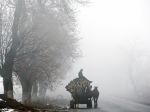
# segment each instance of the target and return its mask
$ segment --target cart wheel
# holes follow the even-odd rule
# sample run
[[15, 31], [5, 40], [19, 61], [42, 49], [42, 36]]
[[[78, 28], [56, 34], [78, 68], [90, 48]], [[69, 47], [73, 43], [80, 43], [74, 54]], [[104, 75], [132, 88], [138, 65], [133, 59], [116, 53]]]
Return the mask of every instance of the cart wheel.
[[87, 104], [87, 108], [92, 108], [92, 101], [90, 100], [88, 100]]
[[74, 104], [75, 104], [73, 100], [71, 100], [70, 103], [70, 108], [73, 109], [74, 109]]

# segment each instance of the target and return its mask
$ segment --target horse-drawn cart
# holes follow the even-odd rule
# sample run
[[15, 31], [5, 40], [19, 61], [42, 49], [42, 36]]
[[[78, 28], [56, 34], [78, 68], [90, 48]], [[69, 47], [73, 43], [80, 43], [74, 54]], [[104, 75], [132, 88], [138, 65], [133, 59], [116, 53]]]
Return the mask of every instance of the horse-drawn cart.
[[86, 104], [87, 106], [87, 108], [92, 108], [92, 103], [91, 99], [88, 99], [88, 97], [84, 97], [80, 96], [82, 97], [77, 100], [78, 99], [72, 99], [70, 102], [70, 108], [75, 109], [73, 108], [77, 108], [77, 105], [80, 104]]
[[77, 78], [73, 80], [66, 86], [66, 90], [70, 92], [72, 96], [73, 99], [70, 101], [70, 108], [75, 108], [80, 104], [86, 104], [87, 106], [87, 108], [92, 108], [92, 99], [91, 101], [92, 96], [91, 85], [90, 85], [91, 83], [92, 82], [84, 78]]

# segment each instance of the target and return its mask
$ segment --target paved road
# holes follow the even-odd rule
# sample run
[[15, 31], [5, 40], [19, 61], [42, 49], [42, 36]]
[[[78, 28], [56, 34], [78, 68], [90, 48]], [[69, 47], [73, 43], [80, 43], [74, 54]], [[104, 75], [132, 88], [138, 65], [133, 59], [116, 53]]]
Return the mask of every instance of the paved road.
[[97, 109], [80, 109], [72, 110], [69, 112], [150, 112], [150, 106], [144, 105], [137, 103], [122, 99], [113, 98], [109, 98], [109, 100], [106, 100], [102, 99], [99, 103], [99, 108]]

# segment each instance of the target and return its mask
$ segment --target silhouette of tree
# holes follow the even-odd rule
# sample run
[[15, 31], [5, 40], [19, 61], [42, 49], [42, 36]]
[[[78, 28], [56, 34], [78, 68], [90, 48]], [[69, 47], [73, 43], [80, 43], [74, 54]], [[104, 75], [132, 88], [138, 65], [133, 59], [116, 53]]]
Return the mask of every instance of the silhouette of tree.
[[52, 88], [54, 83], [56, 83], [58, 79], [62, 78], [66, 73], [68, 69], [71, 65], [71, 63], [75, 58], [79, 56], [78, 50], [76, 44], [78, 40], [75, 33], [76, 31], [76, 25], [75, 14], [73, 4], [82, 2], [78, 0], [34, 0], [18, 0], [10, 1], [12, 0], [1, 1], [2, 6], [1, 21], [1, 25], [2, 31], [1, 29], [0, 46], [0, 60], [1, 64], [0, 69], [1, 76], [3, 77], [5, 95], [10, 98], [13, 98], [12, 72], [16, 72], [20, 79], [23, 90], [23, 101], [28, 104], [31, 100], [31, 92], [37, 97], [38, 88], [38, 86], [42, 86], [45, 85], [45, 90], [41, 90], [41, 95], [48, 87]]

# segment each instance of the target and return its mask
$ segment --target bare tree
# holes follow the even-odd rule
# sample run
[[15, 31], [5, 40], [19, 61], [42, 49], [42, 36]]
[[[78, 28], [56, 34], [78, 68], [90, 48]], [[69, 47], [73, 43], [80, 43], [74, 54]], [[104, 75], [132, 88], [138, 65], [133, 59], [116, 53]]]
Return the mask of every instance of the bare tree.
[[0, 68], [1, 72], [0, 72], [4, 82], [4, 92], [7, 97], [13, 98], [12, 72], [15, 71], [19, 77], [22, 85], [23, 91], [23, 101], [29, 103], [31, 98], [31, 93], [33, 85], [39, 85], [45, 83], [49, 86], [46, 87], [51, 87], [57, 80], [65, 75], [68, 68], [70, 67], [72, 60], [78, 56], [77, 46], [76, 48], [77, 39], [75, 35], [75, 25], [76, 27], [75, 21], [74, 10], [71, 4], [75, 3], [75, 0], [63, 0], [65, 1], [59, 0], [14, 0], [14, 2], [10, 0], [2, 2], [4, 6], [2, 9], [2, 21], [1, 19], [2, 27], [2, 32], [0, 40], [0, 60], [1, 64]]
[[[77, 39], [75, 36], [75, 20], [73, 15], [74, 13], [72, 12], [68, 13], [61, 9], [66, 8], [67, 8], [71, 10], [71, 7], [60, 7], [60, 3], [64, 5], [64, 2], [56, 1], [58, 2], [51, 3], [49, 7], [45, 6], [48, 3], [37, 0], [38, 1], [33, 1], [33, 3], [26, 3], [26, 10], [28, 13], [30, 20], [26, 23], [31, 25], [29, 29], [31, 30], [26, 34], [25, 32], [25, 38], [21, 41], [21, 45], [17, 53], [15, 64], [15, 70], [20, 78], [23, 90], [23, 102], [26, 103], [30, 103], [31, 101], [31, 92], [36, 96], [38, 91], [40, 96], [45, 94], [48, 87], [52, 88], [54, 83], [56, 83], [58, 79], [59, 79], [65, 75], [67, 70], [70, 66], [73, 59], [78, 56], [77, 47], [76, 45]], [[29, 7], [30, 5], [28, 4], [36, 4], [35, 6]], [[39, 85], [39, 89], [37, 89], [37, 85]], [[48, 8], [51, 6], [51, 9]]]
[[[16, 55], [16, 51], [20, 43], [19, 42], [19, 36], [18, 31], [20, 20], [22, 13], [23, 4], [23, 0], [19, 0], [15, 2], [15, 8], [14, 12], [13, 17], [12, 26], [7, 23], [8, 24], [4, 24], [4, 25], [7, 29], [7, 25], [9, 25], [8, 27], [10, 28], [11, 26], [11, 33], [12, 34], [8, 35], [10, 33], [9, 31], [5, 31], [3, 35], [2, 33], [1, 40], [1, 74], [3, 78], [4, 92], [5, 95], [10, 98], [13, 98], [13, 88], [12, 79], [12, 75], [14, 60]], [[6, 10], [4, 9], [6, 12], [4, 13], [8, 13], [8, 16], [11, 11], [13, 12], [12, 10], [9, 10], [8, 6]], [[3, 2], [6, 7], [8, 1], [3, 1]], [[1, 21], [3, 22], [3, 20], [5, 21], [6, 18], [4, 17], [5, 18]], [[9, 20], [8, 22], [10, 22]], [[2, 31], [3, 33], [3, 30]]]

